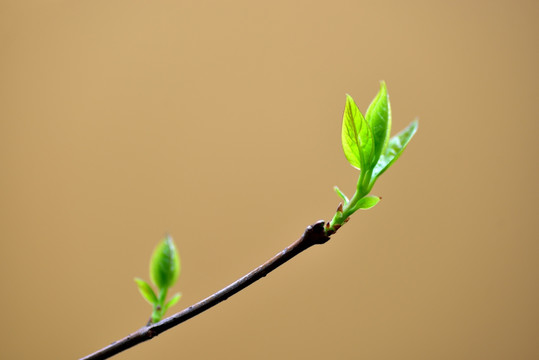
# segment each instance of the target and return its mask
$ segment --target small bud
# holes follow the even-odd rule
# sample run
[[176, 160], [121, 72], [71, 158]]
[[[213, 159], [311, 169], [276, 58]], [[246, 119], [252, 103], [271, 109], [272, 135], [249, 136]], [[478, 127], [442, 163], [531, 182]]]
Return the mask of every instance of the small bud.
[[150, 276], [154, 284], [160, 289], [168, 288], [174, 285], [180, 273], [180, 264], [178, 252], [171, 237], [167, 235], [163, 241], [157, 246], [153, 254], [150, 265]]

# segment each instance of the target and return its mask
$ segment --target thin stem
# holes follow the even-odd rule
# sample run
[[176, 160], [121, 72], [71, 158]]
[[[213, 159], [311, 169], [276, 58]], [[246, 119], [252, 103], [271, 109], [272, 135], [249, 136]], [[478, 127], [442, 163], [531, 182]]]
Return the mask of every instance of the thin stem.
[[[373, 184], [371, 181], [373, 170], [372, 168], [365, 172], [361, 170], [356, 187], [356, 191], [350, 201], [346, 197], [344, 206], [340, 204], [334, 216], [330, 222], [326, 224], [326, 234], [330, 236], [336, 232], [343, 224], [347, 222], [350, 216], [357, 210], [356, 207], [357, 203], [365, 196], [369, 193], [372, 188]], [[339, 195], [341, 192], [336, 188]]]
[[347, 220], [356, 210], [355, 208], [358, 201], [362, 199], [369, 192], [364, 190], [364, 187], [361, 185], [365, 177], [363, 174], [359, 176], [357, 188], [353, 196], [343, 207], [341, 203], [338, 208], [336, 213], [332, 219], [326, 226], [326, 233], [330, 235], [334, 234]]
[[153, 323], [156, 323], [161, 320], [162, 316], [164, 315], [165, 311], [164, 307], [167, 295], [168, 289], [166, 286], [165, 288], [163, 288], [159, 289], [159, 294], [157, 303], [154, 304], [153, 311], [149, 321], [147, 324], [147, 326]]
[[138, 344], [151, 339], [159, 334], [172, 328], [209, 309], [249, 286], [297, 255], [314, 245], [318, 244], [322, 244], [328, 241], [329, 237], [324, 229], [324, 221], [319, 221], [307, 228], [302, 236], [292, 244], [258, 267], [249, 273], [226, 287], [203, 300], [157, 323], [144, 327], [122, 339], [115, 342], [85, 357], [80, 360], [89, 360], [106, 359]]

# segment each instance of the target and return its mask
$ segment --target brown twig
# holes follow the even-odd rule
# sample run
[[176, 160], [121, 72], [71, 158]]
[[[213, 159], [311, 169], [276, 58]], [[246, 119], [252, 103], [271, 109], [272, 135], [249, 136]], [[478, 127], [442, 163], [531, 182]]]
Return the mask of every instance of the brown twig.
[[151, 339], [163, 332], [172, 328], [209, 309], [252, 284], [297, 255], [313, 245], [322, 244], [328, 241], [329, 237], [324, 229], [324, 221], [319, 221], [307, 228], [301, 238], [249, 273], [226, 287], [201, 301], [157, 323], [144, 327], [122, 339], [115, 342], [85, 357], [80, 360], [89, 360], [106, 359], [138, 344]]

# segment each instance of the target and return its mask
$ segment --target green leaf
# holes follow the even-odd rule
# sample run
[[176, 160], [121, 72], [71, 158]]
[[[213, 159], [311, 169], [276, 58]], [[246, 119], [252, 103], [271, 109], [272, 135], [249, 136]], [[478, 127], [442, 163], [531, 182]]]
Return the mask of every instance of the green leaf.
[[385, 82], [381, 81], [380, 84], [380, 89], [377, 95], [371, 103], [366, 113], [365, 120], [369, 125], [373, 135], [374, 143], [374, 153], [372, 161], [375, 164], [387, 146], [390, 138], [391, 122], [391, 112], [389, 98]]
[[362, 198], [358, 201], [358, 202], [354, 208], [354, 212], [355, 211], [359, 209], [365, 209], [363, 210], [369, 209], [375, 206], [381, 199], [380, 197], [376, 196], [366, 196]]
[[176, 293], [165, 305], [163, 314], [171, 307], [177, 303], [179, 301], [181, 297], [181, 293]]
[[418, 127], [418, 122], [415, 120], [409, 124], [408, 127], [390, 139], [388, 146], [380, 158], [374, 169], [371, 184], [373, 184], [379, 176], [387, 170], [401, 155], [409, 142], [416, 132]]
[[372, 133], [369, 125], [364, 118], [358, 108], [351, 96], [347, 95], [345, 109], [343, 117], [342, 134], [342, 143], [344, 152], [347, 159], [351, 165], [365, 172], [370, 169], [374, 152], [374, 142]]
[[153, 290], [148, 283], [143, 280], [139, 278], [135, 278], [134, 281], [135, 281], [142, 296], [152, 305], [153, 305], [157, 302], [157, 298]]
[[334, 190], [338, 195], [338, 196], [342, 198], [344, 202], [344, 204], [346, 204], [350, 201], [349, 200], [345, 194], [336, 186], [334, 186]]
[[180, 273], [180, 265], [179, 256], [171, 237], [167, 235], [163, 241], [157, 246], [153, 254], [150, 265], [150, 275], [153, 283], [160, 289], [165, 289], [171, 287], [176, 281]]

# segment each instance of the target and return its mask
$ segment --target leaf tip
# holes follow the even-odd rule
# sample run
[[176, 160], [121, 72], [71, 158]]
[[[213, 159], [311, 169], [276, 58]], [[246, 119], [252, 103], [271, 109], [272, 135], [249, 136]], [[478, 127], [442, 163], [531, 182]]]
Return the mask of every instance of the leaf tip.
[[350, 105], [355, 104], [354, 100], [351, 95], [347, 93], [346, 96], [346, 106], [352, 106]]
[[409, 127], [411, 130], [413, 136], [416, 133], [418, 128], [419, 122], [418, 118], [416, 118], [410, 123]]

